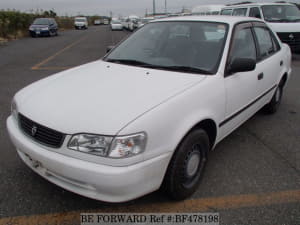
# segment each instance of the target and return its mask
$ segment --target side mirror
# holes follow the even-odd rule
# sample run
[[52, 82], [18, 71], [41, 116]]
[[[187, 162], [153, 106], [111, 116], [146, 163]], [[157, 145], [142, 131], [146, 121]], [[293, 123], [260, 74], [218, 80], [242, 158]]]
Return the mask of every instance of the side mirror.
[[254, 59], [246, 58], [235, 58], [228, 66], [227, 71], [227, 75], [228, 75], [239, 72], [244, 72], [253, 71], [256, 67], [256, 61]]
[[106, 53], [110, 52], [115, 46], [108, 46], [106, 50]]

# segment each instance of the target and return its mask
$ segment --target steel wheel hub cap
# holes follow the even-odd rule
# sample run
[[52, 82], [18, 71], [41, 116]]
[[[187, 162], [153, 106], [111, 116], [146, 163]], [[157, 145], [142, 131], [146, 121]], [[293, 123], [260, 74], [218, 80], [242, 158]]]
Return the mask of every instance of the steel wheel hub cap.
[[192, 154], [189, 158], [187, 164], [186, 171], [188, 176], [191, 177], [195, 175], [199, 166], [200, 162], [200, 157], [199, 153], [192, 153]]

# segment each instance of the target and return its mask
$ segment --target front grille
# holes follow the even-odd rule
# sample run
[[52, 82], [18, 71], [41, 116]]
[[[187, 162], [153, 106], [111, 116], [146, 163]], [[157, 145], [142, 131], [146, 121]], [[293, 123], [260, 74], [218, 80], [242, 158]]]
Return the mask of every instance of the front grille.
[[300, 32], [278, 32], [277, 34], [279, 38], [280, 38], [282, 42], [288, 44], [291, 48], [292, 49], [298, 48], [299, 50], [300, 46]]
[[53, 148], [57, 148], [61, 147], [65, 137], [65, 134], [62, 133], [46, 127], [37, 123], [33, 121], [21, 114], [18, 115], [19, 121], [19, 125], [23, 132], [29, 136], [34, 140], [42, 144]]

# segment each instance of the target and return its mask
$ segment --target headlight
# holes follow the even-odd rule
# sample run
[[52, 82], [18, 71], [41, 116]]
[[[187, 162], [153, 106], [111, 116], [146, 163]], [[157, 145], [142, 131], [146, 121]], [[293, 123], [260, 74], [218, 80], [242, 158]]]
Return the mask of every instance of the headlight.
[[11, 113], [14, 118], [17, 119], [18, 115], [18, 111], [16, 102], [15, 101], [14, 99], [11, 104]]
[[145, 133], [138, 133], [140, 134], [136, 134], [127, 136], [121, 136], [114, 138], [113, 142], [112, 142], [109, 154], [109, 157], [116, 158], [121, 158], [133, 156], [142, 153], [145, 149], [146, 144], [146, 140], [147, 138]]
[[49, 29], [48, 27], [45, 27], [41, 28], [41, 30], [45, 31]]
[[74, 135], [71, 139], [67, 147], [73, 150], [74, 150], [91, 154], [101, 156], [106, 156], [108, 152], [110, 144], [112, 140], [112, 137], [103, 136], [88, 134], [77, 134], [79, 135]]
[[141, 153], [145, 150], [146, 140], [146, 135], [147, 134], [143, 133], [136, 134], [127, 136], [118, 136], [114, 138], [111, 136], [105, 136], [89, 134], [78, 134], [73, 136], [69, 142], [68, 147], [70, 149], [95, 155], [113, 158], [123, 158], [133, 156]]
[[35, 29], [31, 27], [30, 28], [29, 26], [29, 30], [32, 31]]

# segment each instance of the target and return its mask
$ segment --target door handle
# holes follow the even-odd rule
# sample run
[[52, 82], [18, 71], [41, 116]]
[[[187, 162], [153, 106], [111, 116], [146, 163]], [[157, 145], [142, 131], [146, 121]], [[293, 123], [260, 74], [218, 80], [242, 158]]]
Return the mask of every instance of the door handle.
[[258, 80], [262, 80], [264, 76], [264, 75], [265, 74], [262, 73], [258, 74], [257, 78]]
[[280, 64], [281, 67], [283, 65], [283, 61], [281, 59]]

